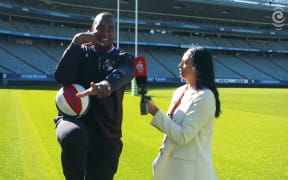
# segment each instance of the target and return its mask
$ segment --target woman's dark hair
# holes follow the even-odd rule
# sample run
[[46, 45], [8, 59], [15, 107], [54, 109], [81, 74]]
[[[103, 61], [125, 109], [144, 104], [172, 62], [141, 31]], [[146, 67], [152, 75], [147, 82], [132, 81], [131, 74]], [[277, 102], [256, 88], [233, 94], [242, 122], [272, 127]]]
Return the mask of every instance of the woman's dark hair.
[[197, 89], [208, 88], [213, 92], [216, 100], [216, 108], [215, 117], [219, 117], [221, 110], [220, 106], [220, 102], [218, 90], [217, 90], [215, 81], [214, 68], [211, 54], [210, 54], [209, 50], [203, 47], [192, 47], [194, 48], [190, 48], [186, 51], [190, 52], [191, 56], [193, 60], [197, 75], [196, 83], [196, 87]]

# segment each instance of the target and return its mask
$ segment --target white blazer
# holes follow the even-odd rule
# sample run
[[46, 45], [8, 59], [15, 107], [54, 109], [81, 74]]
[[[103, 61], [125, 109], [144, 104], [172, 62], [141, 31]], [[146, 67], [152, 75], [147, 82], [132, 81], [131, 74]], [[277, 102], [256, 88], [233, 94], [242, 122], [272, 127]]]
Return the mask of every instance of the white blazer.
[[[162, 146], [161, 146], [160, 151], [153, 163], [153, 180], [215, 180], [217, 178], [212, 161], [212, 153], [211, 146], [214, 122], [215, 108], [215, 97], [211, 90], [206, 89], [190, 92], [182, 98], [181, 103], [175, 111], [172, 120], [170, 117], [160, 110], [156, 113], [151, 122], [151, 124], [165, 134]], [[171, 104], [169, 109], [171, 109], [176, 102], [177, 98], [181, 95], [186, 87], [185, 85], [178, 88], [175, 92], [172, 98]]]

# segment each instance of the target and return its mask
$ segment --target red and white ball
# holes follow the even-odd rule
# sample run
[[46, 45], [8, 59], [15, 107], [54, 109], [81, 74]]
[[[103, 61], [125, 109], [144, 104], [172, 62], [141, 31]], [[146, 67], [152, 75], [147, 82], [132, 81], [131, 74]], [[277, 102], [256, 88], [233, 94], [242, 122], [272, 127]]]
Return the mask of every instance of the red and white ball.
[[72, 117], [80, 117], [86, 114], [88, 110], [89, 106], [89, 96], [85, 96], [80, 98], [75, 95], [79, 92], [81, 92], [85, 90], [85, 88], [84, 87], [78, 84], [72, 84], [70, 85], [64, 86], [58, 90], [57, 94], [56, 95], [56, 106], [59, 111], [64, 115]]

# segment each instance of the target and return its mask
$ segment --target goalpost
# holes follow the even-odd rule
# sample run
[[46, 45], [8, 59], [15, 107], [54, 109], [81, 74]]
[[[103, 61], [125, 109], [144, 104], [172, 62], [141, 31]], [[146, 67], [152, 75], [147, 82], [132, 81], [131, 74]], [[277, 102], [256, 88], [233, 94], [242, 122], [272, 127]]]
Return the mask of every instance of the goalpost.
[[[135, 41], [134, 43], [135, 49], [134, 53], [136, 58], [138, 55], [138, 0], [135, 0]], [[119, 29], [120, 23], [119, 25], [120, 15], [120, 0], [117, 0], [117, 48], [119, 48], [119, 31], [120, 27]], [[133, 78], [131, 82], [131, 95], [136, 96], [138, 95], [138, 90], [135, 78]]]

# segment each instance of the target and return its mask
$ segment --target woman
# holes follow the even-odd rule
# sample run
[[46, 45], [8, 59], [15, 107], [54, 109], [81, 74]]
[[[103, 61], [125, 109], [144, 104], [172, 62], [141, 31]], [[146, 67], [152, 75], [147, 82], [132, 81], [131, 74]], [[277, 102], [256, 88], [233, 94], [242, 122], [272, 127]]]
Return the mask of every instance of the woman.
[[153, 180], [213, 180], [217, 178], [212, 161], [212, 150], [211, 146], [214, 122], [214, 118], [219, 116], [220, 112], [220, 102], [217, 89], [215, 85], [213, 64], [211, 55], [207, 49], [202, 47], [195, 47], [189, 49], [185, 52], [179, 65], [179, 72], [181, 77], [186, 80], [186, 84], [180, 87], [175, 91], [167, 115], [163, 112], [155, 105], [153, 101], [147, 99], [148, 111], [153, 117], [151, 124], [165, 134], [162, 146], [158, 155], [153, 164]]

